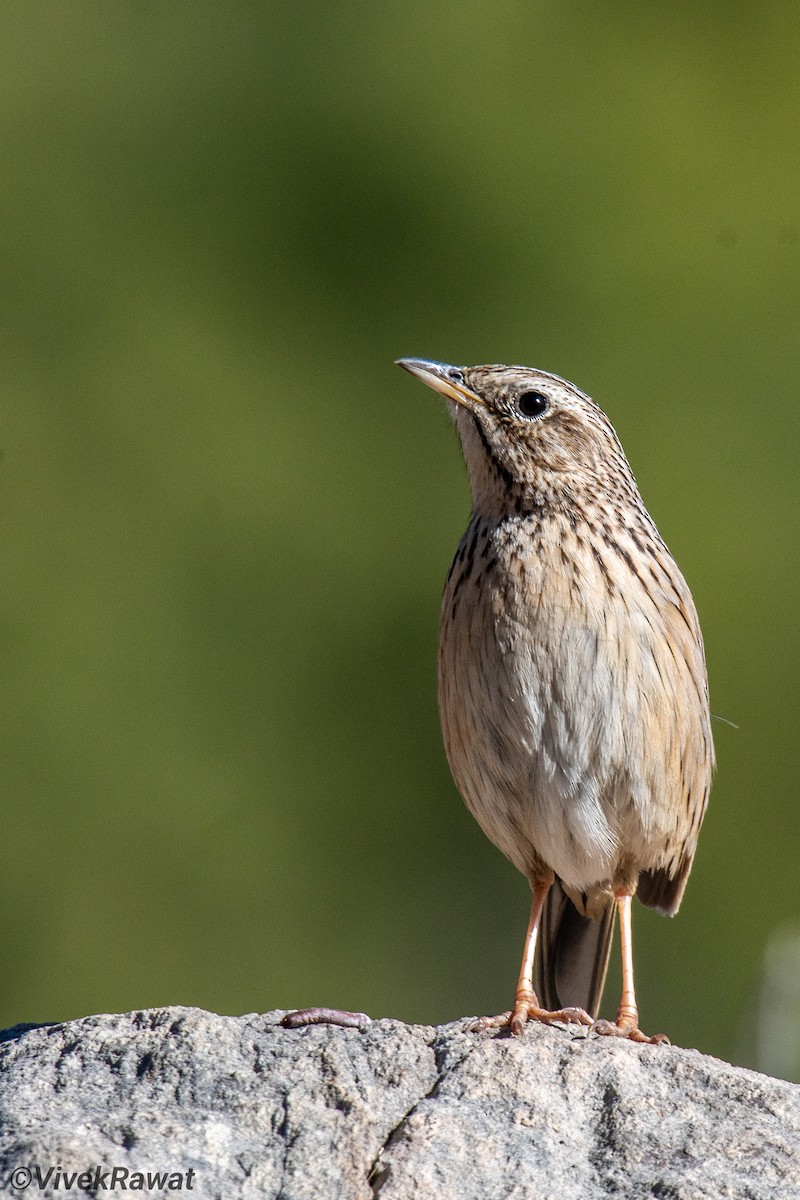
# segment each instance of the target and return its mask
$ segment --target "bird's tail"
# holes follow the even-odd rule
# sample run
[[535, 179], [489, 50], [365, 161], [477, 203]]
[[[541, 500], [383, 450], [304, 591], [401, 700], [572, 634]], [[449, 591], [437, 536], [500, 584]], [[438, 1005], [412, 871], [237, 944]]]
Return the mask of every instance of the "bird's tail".
[[609, 898], [596, 919], [581, 915], [564, 890], [560, 880], [556, 879], [548, 893], [542, 915], [537, 943], [536, 961], [538, 978], [537, 996], [544, 1009], [553, 1010], [575, 1006], [585, 1009], [593, 1018], [597, 1017], [608, 967], [614, 923], [615, 909], [613, 898]]

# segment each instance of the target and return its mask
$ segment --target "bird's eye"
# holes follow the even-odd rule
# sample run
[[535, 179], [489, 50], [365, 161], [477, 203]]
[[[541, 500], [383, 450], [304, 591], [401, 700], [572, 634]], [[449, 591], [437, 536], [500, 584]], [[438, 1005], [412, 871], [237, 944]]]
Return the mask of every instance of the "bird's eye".
[[529, 391], [521, 394], [517, 399], [517, 408], [521, 415], [527, 418], [533, 418], [541, 416], [547, 409], [549, 405], [549, 401], [547, 397], [540, 393], [533, 391]]

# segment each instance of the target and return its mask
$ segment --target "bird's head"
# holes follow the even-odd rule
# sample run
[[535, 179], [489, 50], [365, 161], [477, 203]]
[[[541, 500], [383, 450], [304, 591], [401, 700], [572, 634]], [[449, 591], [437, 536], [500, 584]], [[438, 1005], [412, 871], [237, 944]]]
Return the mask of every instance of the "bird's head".
[[490, 365], [462, 367], [416, 358], [397, 359], [398, 364], [446, 397], [460, 437], [477, 508], [503, 513], [546, 507], [570, 510], [587, 490], [595, 499], [636, 486], [614, 429], [602, 410], [573, 384], [553, 374], [521, 366]]

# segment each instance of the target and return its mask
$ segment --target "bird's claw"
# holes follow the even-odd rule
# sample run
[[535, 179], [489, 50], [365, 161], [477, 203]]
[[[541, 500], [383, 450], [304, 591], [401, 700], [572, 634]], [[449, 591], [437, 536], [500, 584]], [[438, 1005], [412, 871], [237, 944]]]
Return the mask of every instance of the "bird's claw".
[[589, 1014], [579, 1007], [569, 1007], [553, 1011], [541, 1008], [536, 997], [532, 994], [518, 996], [513, 1009], [497, 1015], [479, 1018], [469, 1022], [466, 1028], [466, 1032], [479, 1032], [490, 1029], [508, 1029], [512, 1035], [518, 1037], [522, 1035], [526, 1024], [530, 1021], [546, 1024], [563, 1023], [579, 1024], [585, 1026], [592, 1026], [592, 1019]]
[[635, 1022], [624, 1020], [614, 1022], [606, 1020], [598, 1020], [592, 1023], [590, 1031], [602, 1036], [609, 1036], [627, 1039], [637, 1043], [652, 1044], [670, 1044], [669, 1038], [663, 1034], [649, 1036], [643, 1033]]
[[504, 1013], [493, 1016], [485, 1016], [472, 1019], [468, 1021], [463, 1030], [468, 1033], [477, 1033], [492, 1029], [497, 1029], [506, 1027], [509, 1023], [512, 1015], [510, 1009]]

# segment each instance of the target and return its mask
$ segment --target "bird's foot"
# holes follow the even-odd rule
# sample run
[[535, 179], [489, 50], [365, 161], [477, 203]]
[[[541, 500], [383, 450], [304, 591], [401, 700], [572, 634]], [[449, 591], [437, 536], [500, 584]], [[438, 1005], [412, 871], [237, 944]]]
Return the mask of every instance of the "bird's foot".
[[286, 1012], [280, 1023], [283, 1027], [293, 1029], [318, 1024], [328, 1024], [349, 1028], [364, 1029], [372, 1020], [366, 1013], [352, 1012], [321, 1007]]
[[570, 1007], [551, 1011], [541, 1007], [534, 992], [527, 991], [518, 993], [512, 1010], [493, 1016], [482, 1017], [470, 1022], [466, 1027], [466, 1032], [478, 1032], [490, 1029], [509, 1029], [512, 1035], [521, 1036], [528, 1021], [533, 1021], [545, 1024], [562, 1023], [569, 1023], [592, 1026], [592, 1018], [580, 1007]]
[[594, 1022], [591, 1027], [591, 1032], [604, 1036], [610, 1036], [627, 1039], [638, 1043], [653, 1044], [670, 1044], [668, 1036], [661, 1034], [647, 1036], [638, 1027], [638, 1018], [624, 1017], [618, 1017], [616, 1021], [600, 1020]]

